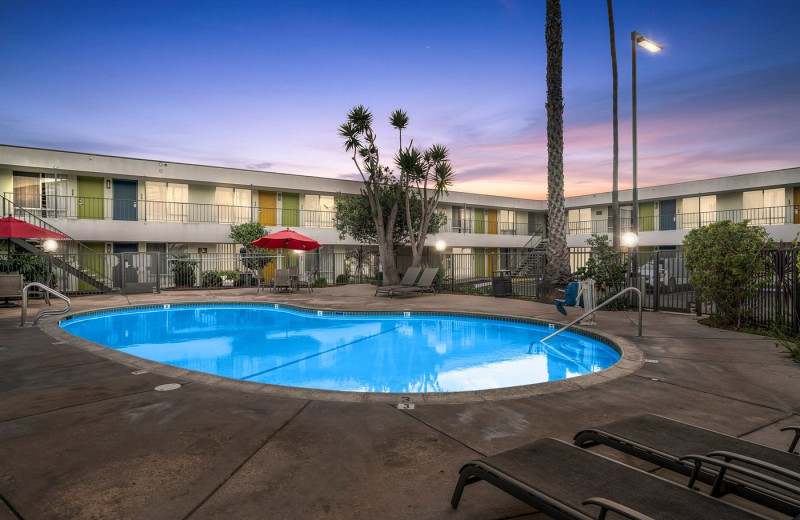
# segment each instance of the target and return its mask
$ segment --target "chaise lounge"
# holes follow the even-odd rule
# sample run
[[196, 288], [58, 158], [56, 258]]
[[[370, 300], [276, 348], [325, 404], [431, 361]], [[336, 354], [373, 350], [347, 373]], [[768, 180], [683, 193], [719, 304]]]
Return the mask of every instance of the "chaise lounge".
[[399, 285], [378, 286], [374, 295], [384, 294], [391, 297], [393, 290], [400, 288], [413, 286], [415, 284], [421, 270], [421, 267], [409, 267], [408, 269], [402, 278]]
[[423, 293], [429, 291], [435, 293], [435, 288], [433, 287], [433, 283], [438, 272], [438, 268], [432, 267], [427, 267], [423, 272], [416, 284], [406, 287], [397, 287], [390, 292], [390, 297], [394, 297], [396, 295], [400, 295], [404, 298], [409, 294], [414, 294]]
[[[719, 496], [731, 493], [789, 515], [800, 517], [800, 456], [774, 449], [707, 429], [655, 415], [640, 415], [582, 431], [574, 436], [574, 445], [585, 447], [602, 444], [681, 474], [691, 477], [690, 486], [697, 480], [713, 486], [712, 495]], [[800, 432], [800, 427], [789, 427], [782, 430], [793, 430], [795, 434], [790, 451], [795, 448]]]
[[458, 507], [464, 487], [483, 480], [497, 487], [556, 520], [592, 520], [604, 518], [608, 511], [615, 512], [609, 518], [626, 518], [635, 520], [740, 519], [763, 519], [764, 517], [680, 485], [555, 439], [540, 439], [524, 446], [471, 462], [462, 467], [451, 501], [452, 508]]

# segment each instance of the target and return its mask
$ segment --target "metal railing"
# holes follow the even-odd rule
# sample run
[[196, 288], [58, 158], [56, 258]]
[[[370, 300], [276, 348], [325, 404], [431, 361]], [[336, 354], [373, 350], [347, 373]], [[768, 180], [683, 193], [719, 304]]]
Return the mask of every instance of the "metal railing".
[[557, 331], [540, 340], [542, 343], [566, 330], [570, 327], [594, 313], [625, 294], [629, 292], [636, 292], [638, 295], [638, 329], [637, 336], [642, 337], [642, 295], [640, 290], [634, 287], [629, 287], [624, 289], [615, 295], [609, 298], [594, 308], [587, 311], [577, 318]]
[[57, 315], [64, 314], [70, 311], [71, 307], [71, 302], [68, 297], [55, 290], [48, 287], [44, 284], [37, 282], [33, 282], [26, 285], [22, 291], [21, 316], [20, 326], [24, 327], [26, 323], [26, 319], [28, 303], [28, 290], [32, 287], [37, 288], [49, 294], [59, 298], [66, 302], [66, 307], [62, 309], [44, 309], [37, 314], [34, 320], [33, 325], [35, 326], [42, 317], [50, 315]]
[[[708, 212], [678, 213], [662, 214], [658, 216], [651, 216], [639, 217], [639, 231], [665, 231], [687, 229], [693, 229], [713, 223], [727, 220], [735, 222], [749, 221], [749, 225], [783, 225], [795, 223], [800, 207], [796, 205], [722, 210]], [[568, 223], [568, 234], [572, 235], [589, 234], [603, 234], [612, 232], [611, 219], [594, 219], [583, 221], [573, 221]], [[630, 219], [621, 218], [620, 228], [623, 232], [632, 229]]]

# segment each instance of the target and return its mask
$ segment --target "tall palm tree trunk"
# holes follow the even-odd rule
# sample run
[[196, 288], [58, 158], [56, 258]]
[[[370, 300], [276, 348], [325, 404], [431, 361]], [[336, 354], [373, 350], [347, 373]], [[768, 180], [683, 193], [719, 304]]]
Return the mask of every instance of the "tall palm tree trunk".
[[543, 288], [544, 293], [548, 292], [556, 285], [566, 284], [569, 280], [570, 274], [569, 255], [566, 242], [566, 217], [564, 191], [563, 146], [563, 116], [562, 67], [563, 58], [562, 21], [560, 0], [546, 0], [546, 19], [545, 36], [547, 52], [547, 70], [546, 74], [547, 94], [546, 109], [547, 113], [548, 183], [548, 231], [547, 262], [544, 273]]
[[618, 173], [619, 151], [618, 128], [618, 77], [617, 66], [613, 9], [612, 0], [607, 0], [607, 5], [610, 35], [610, 44], [612, 68], [613, 101], [612, 105], [613, 119], [613, 166], [612, 199], [611, 221], [612, 229], [612, 245], [615, 251], [620, 251], [620, 238], [621, 234], [620, 225], [620, 211], [618, 187]]

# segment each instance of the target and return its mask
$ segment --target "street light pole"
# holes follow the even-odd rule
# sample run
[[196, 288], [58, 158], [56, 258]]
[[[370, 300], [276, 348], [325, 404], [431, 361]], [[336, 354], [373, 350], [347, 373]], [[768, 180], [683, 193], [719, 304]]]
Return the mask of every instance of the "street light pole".
[[648, 39], [636, 31], [632, 31], [631, 35], [632, 45], [632, 214], [631, 231], [638, 236], [639, 231], [638, 214], [638, 180], [637, 119], [637, 88], [636, 65], [636, 50], [637, 44], [652, 52], [660, 51], [663, 47]]

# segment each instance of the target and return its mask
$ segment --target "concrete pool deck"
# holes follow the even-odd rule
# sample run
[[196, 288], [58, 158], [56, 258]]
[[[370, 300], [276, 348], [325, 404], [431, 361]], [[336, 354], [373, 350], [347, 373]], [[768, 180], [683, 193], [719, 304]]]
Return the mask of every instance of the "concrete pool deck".
[[[448, 504], [461, 465], [474, 458], [502, 451], [544, 436], [568, 440], [582, 428], [641, 413], [656, 413], [784, 449], [791, 436], [779, 427], [800, 423], [800, 367], [768, 338], [706, 328], [692, 315], [644, 313], [643, 338], [636, 337], [636, 313], [601, 312], [590, 330], [609, 335], [632, 347], [634, 366], [620, 376], [551, 383], [549, 388], [462, 400], [418, 400], [413, 410], [399, 410], [395, 404], [361, 397], [348, 401], [332, 401], [326, 397], [269, 392], [157, 369], [143, 372], [139, 366], [103, 357], [49, 332], [57, 318], [43, 318], [44, 327], [19, 327], [20, 309], [0, 310], [0, 519], [113, 518], [182, 519], [242, 518], [453, 519], [548, 518], [487, 484], [468, 487], [456, 512]], [[257, 294], [253, 289], [74, 297], [73, 311], [161, 302], [194, 301], [273, 301], [313, 308], [359, 310], [444, 310], [499, 314], [565, 321], [553, 306], [512, 299], [442, 294], [396, 299], [375, 296], [371, 286], [341, 286], [289, 294]], [[183, 384], [178, 390], [162, 392], [153, 388], [170, 382]], [[29, 319], [44, 306], [39, 300], [32, 304]]]

